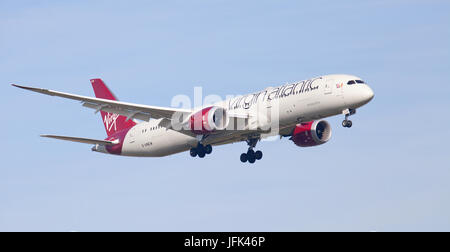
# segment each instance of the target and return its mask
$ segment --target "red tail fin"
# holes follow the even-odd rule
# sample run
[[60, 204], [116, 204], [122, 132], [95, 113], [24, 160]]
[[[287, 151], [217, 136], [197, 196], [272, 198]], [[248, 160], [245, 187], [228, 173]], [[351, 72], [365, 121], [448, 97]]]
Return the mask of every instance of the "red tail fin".
[[[127, 121], [125, 116], [123, 116], [116, 114], [112, 114], [107, 112], [101, 111], [102, 119], [108, 136], [112, 135], [119, 131], [132, 127], [137, 124], [134, 121], [130, 120]], [[117, 100], [113, 93], [111, 92], [101, 79], [92, 79], [91, 81], [95, 94], [97, 98], [112, 100]]]

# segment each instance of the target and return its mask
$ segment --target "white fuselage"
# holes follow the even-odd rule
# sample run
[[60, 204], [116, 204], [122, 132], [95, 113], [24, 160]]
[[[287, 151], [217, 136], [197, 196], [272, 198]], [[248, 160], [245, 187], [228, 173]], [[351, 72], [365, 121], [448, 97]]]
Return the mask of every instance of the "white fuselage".
[[[361, 80], [357, 77], [350, 75], [328, 75], [308, 80], [292, 83], [273, 88], [268, 88], [262, 91], [222, 101], [213, 105], [224, 107], [229, 113], [253, 117], [270, 117], [265, 121], [272, 122], [271, 117], [277, 116], [277, 120], [280, 131], [292, 128], [297, 124], [340, 114], [347, 109], [355, 109], [369, 102], [373, 96], [373, 92], [367, 84], [347, 85], [350, 80]], [[147, 122], [142, 122], [133, 127], [126, 135], [123, 144], [121, 155], [132, 156], [160, 157], [186, 151], [196, 146], [199, 140], [197, 137], [159, 126], [159, 121], [154, 120]], [[225, 142], [221, 139], [210, 140], [212, 145], [241, 141], [244, 139], [238, 136], [229, 138]], [[278, 108], [276, 113], [272, 113], [261, 115], [258, 108], [270, 108], [274, 106]], [[257, 123], [259, 127], [264, 126]]]

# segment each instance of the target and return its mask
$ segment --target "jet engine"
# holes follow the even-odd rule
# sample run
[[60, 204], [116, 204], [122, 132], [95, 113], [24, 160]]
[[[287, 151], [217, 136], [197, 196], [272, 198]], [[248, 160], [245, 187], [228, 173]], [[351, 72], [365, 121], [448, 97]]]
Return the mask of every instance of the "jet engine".
[[294, 128], [291, 139], [297, 146], [304, 147], [308, 147], [320, 145], [325, 143], [331, 138], [332, 132], [330, 124], [324, 120], [320, 120], [314, 121], [299, 124]]
[[201, 135], [207, 134], [217, 130], [223, 130], [228, 127], [229, 121], [228, 115], [225, 109], [217, 106], [213, 106], [211, 107], [205, 108], [197, 112], [190, 117], [190, 128], [192, 132], [196, 134]]

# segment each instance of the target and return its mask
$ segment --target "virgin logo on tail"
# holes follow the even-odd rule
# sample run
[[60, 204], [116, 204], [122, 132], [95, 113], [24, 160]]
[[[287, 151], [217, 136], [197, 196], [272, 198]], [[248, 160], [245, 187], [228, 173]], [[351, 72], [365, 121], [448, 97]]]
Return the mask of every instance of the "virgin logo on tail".
[[114, 127], [114, 131], [117, 131], [117, 119], [119, 116], [120, 115], [116, 114], [107, 113], [104, 118], [104, 122], [107, 130], [108, 132], [112, 130], [113, 126]]

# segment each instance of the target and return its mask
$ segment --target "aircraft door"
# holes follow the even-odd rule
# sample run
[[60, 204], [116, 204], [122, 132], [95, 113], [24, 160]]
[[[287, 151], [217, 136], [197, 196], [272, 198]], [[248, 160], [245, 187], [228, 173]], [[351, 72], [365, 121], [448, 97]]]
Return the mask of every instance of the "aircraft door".
[[336, 90], [335, 94], [338, 102], [339, 102], [340, 105], [345, 105], [344, 93], [344, 89], [346, 85], [342, 82], [335, 82]]
[[136, 138], [136, 128], [138, 127], [134, 126], [133, 129], [132, 127], [128, 133], [128, 138], [127, 140], [129, 144], [130, 142], [130, 144], [135, 142]]
[[334, 79], [327, 79], [324, 84], [324, 94], [327, 95], [331, 95], [333, 92], [333, 83], [335, 82]]

